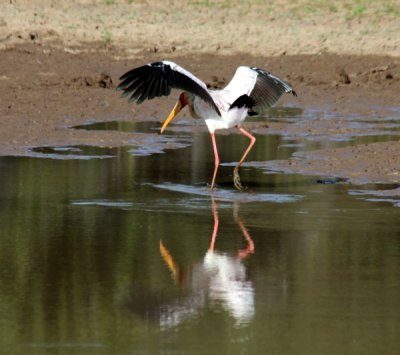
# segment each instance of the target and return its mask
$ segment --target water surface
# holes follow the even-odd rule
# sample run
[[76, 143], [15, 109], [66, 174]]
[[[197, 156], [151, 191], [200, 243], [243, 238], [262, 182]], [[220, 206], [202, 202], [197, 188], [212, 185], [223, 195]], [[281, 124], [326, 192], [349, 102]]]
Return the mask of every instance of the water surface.
[[[398, 207], [378, 196], [373, 199], [360, 193], [358, 187], [314, 177], [265, 172], [245, 166], [241, 172], [242, 182], [249, 188], [243, 193], [233, 190], [231, 166], [221, 166], [217, 180], [218, 185], [213, 199], [208, 190], [213, 164], [209, 134], [200, 132], [193, 135], [184, 133], [192, 144], [184, 144], [178, 149], [159, 148], [163, 153], [146, 156], [129, 148], [107, 149], [84, 147], [44, 148], [38, 154], [80, 155], [89, 159], [0, 158], [0, 178], [1, 224], [0, 255], [0, 346], [6, 354], [148, 354], [158, 353], [181, 354], [397, 354], [400, 348], [400, 228]], [[266, 136], [258, 135], [251, 160], [285, 159], [299, 149], [315, 149], [318, 142], [311, 142], [312, 147], [304, 146], [304, 141], [288, 140], [276, 135]], [[234, 134], [218, 137], [222, 161], [227, 162], [237, 161], [247, 144], [247, 139]], [[367, 190], [376, 190], [378, 186], [370, 185]], [[96, 155], [108, 159], [93, 159]]]

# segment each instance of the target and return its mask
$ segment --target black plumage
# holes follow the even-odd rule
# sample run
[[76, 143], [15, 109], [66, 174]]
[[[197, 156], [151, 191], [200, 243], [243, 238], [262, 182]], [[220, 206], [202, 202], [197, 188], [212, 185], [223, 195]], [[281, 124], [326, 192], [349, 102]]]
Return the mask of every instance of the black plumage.
[[244, 107], [248, 109], [250, 109], [257, 105], [255, 99], [245, 94], [243, 95], [242, 95], [238, 98], [230, 105], [229, 110], [230, 110], [236, 107], [236, 108], [240, 108], [239, 109]]
[[133, 69], [127, 72], [120, 78], [121, 82], [116, 90], [123, 90], [122, 97], [130, 96], [129, 102], [134, 102], [139, 104], [146, 100], [152, 99], [156, 97], [167, 96], [171, 93], [171, 89], [180, 89], [199, 97], [208, 104], [220, 115], [219, 109], [206, 89], [193, 79], [186, 74], [172, 68], [170, 64], [163, 62], [157, 62]]

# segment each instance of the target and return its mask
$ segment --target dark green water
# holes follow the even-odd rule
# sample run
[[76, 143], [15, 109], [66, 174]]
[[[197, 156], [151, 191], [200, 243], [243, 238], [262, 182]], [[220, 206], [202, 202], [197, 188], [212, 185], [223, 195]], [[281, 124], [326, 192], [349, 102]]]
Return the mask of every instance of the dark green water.
[[[128, 149], [112, 149], [84, 148], [84, 154], [114, 156], [108, 159], [66, 160], [28, 158], [0, 158], [1, 239], [0, 243], [0, 352], [7, 354], [398, 354], [400, 350], [400, 230], [399, 207], [393, 207], [393, 201], [368, 201], [368, 196], [349, 194], [360, 188], [343, 184], [317, 184], [318, 177], [264, 173], [258, 169], [242, 168], [241, 178], [248, 189], [245, 193], [233, 191], [231, 166], [222, 166], [217, 178], [218, 188], [212, 201], [206, 185], [210, 181], [213, 167], [211, 146], [208, 134], [199, 133], [194, 136], [194, 145], [149, 156], [133, 156]], [[275, 136], [259, 136], [251, 160], [283, 159], [297, 148]], [[218, 137], [222, 161], [236, 161], [247, 144], [247, 140], [234, 135]], [[209, 250], [213, 234], [215, 238], [213, 251]]]

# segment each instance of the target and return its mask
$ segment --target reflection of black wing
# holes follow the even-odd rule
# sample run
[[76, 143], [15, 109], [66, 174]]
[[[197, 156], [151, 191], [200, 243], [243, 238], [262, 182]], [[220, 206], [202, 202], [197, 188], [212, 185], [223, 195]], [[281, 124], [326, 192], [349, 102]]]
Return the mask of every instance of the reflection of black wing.
[[283, 93], [291, 93], [295, 96], [297, 96], [296, 92], [292, 88], [292, 87], [281, 79], [268, 72], [258, 68], [250, 68], [258, 73], [254, 87], [249, 96], [255, 100], [257, 104], [255, 110], [259, 110], [263, 111], [263, 109], [270, 107], [277, 102]]
[[172, 89], [180, 89], [199, 97], [208, 104], [220, 115], [220, 112], [207, 90], [206, 84], [197, 78], [192, 74], [176, 64], [168, 61], [157, 62], [133, 69], [124, 74], [120, 79], [122, 81], [117, 88], [117, 90], [123, 90], [123, 96], [130, 96], [129, 101], [140, 104], [145, 100], [149, 100], [157, 97], [168, 96]]

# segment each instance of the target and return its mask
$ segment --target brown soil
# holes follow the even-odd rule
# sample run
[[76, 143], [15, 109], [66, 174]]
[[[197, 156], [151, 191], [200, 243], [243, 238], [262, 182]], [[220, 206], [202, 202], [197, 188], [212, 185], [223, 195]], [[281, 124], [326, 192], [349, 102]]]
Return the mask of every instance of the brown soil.
[[[254, 127], [257, 133], [277, 133], [308, 138], [318, 136], [323, 139], [342, 134], [359, 135], [373, 134], [374, 127], [350, 125], [348, 118], [353, 115], [362, 116], [364, 121], [378, 121], [387, 116], [398, 117], [400, 113], [400, 57], [399, 14], [394, 7], [383, 7], [379, 1], [373, 7], [359, 8], [351, 0], [335, 10], [321, 7], [303, 16], [310, 3], [300, 0], [298, 8], [283, 0], [268, 11], [255, 0], [253, 5], [233, 2], [212, 2], [207, 5], [191, 2], [182, 8], [181, 3], [170, 1], [171, 7], [159, 6], [161, 2], [89, 1], [62, 2], [46, 0], [33, 2], [9, 0], [0, 13], [0, 118], [0, 155], [30, 155], [32, 147], [44, 146], [89, 145], [113, 147], [140, 143], [144, 135], [112, 131], [86, 131], [69, 128], [90, 121], [134, 121], [148, 119], [161, 121], [169, 111], [176, 95], [135, 106], [130, 105], [114, 91], [120, 75], [130, 68], [152, 61], [167, 58], [176, 61], [212, 86], [222, 86], [230, 79], [238, 65], [244, 64], [261, 67], [271, 71], [290, 82], [299, 94], [297, 98], [286, 96], [278, 103], [307, 110], [311, 107], [334, 114], [328, 119], [310, 120], [300, 116], [298, 122], [272, 121], [267, 129]], [[287, 161], [267, 162], [265, 167], [287, 171], [349, 178], [354, 183], [376, 182], [399, 183], [400, 142], [393, 142], [364, 144], [345, 148], [306, 152]], [[194, 25], [189, 27], [185, 19], [189, 16]], [[240, 17], [244, 10], [248, 16]]]

